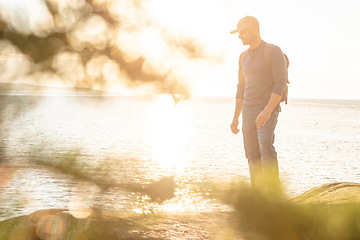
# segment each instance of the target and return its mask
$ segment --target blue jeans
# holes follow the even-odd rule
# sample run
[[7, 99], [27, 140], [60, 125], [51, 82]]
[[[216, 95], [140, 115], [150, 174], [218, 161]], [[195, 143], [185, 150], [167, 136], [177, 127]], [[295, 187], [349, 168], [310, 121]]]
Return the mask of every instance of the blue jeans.
[[242, 129], [245, 154], [248, 160], [251, 184], [253, 186], [260, 186], [272, 184], [278, 185], [279, 181], [279, 173], [277, 155], [274, 145], [275, 133], [274, 133], [277, 122], [279, 111], [274, 110], [272, 113], [270, 118], [263, 128], [257, 129], [256, 125], [256, 121], [259, 111], [253, 112], [243, 112], [242, 115], [243, 122], [242, 123]]

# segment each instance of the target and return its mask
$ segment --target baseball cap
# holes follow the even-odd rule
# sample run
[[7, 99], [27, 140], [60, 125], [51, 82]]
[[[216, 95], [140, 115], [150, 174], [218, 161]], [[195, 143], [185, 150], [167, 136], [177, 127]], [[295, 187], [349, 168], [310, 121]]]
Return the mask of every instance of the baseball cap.
[[237, 25], [237, 28], [230, 32], [232, 34], [239, 32], [249, 27], [251, 27], [255, 26], [259, 27], [259, 23], [257, 19], [255, 17], [249, 16], [247, 16], [240, 19]]

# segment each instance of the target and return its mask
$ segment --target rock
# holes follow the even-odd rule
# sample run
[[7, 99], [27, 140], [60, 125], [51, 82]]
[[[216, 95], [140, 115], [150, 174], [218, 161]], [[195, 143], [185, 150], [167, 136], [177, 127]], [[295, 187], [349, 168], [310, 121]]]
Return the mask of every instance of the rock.
[[22, 240], [55, 239], [59, 239], [66, 235], [70, 225], [72, 225], [75, 220], [66, 210], [62, 209], [49, 209], [43, 210], [36, 211], [30, 215], [13, 218], [5, 221], [0, 222], [0, 239], [15, 240]]
[[173, 177], [164, 177], [159, 180], [159, 181], [152, 183], [144, 189], [146, 194], [154, 201], [160, 203], [161, 203], [174, 197], [175, 189], [176, 185]]
[[18, 217], [12, 218], [8, 220], [0, 222], [0, 239], [9, 240], [32, 240], [37, 239], [35, 231], [36, 227], [35, 223], [29, 220], [30, 219], [26, 216], [21, 216], [23, 217]]
[[[39, 210], [29, 215], [10, 219], [0, 222], [0, 240], [28, 240], [71, 239], [94, 240], [98, 239], [115, 240], [123, 239], [144, 240], [189, 239], [243, 239], [262, 240], [266, 239], [287, 240], [335, 240], [360, 239], [360, 183], [332, 183], [317, 187], [306, 192], [291, 200], [269, 198], [262, 195], [244, 195], [244, 191], [235, 199], [242, 200], [239, 211], [229, 212], [173, 214], [152, 214], [146, 215], [131, 213], [101, 212], [95, 212], [87, 218], [81, 219], [75, 218], [65, 209], [57, 209]], [[257, 226], [250, 229], [244, 228], [243, 216], [247, 222], [252, 217]]]
[[336, 182], [334, 183], [330, 183], [319, 186], [312, 189], [292, 199], [292, 202], [297, 203], [313, 203], [311, 204], [320, 203], [332, 204], [353, 203], [360, 203], [360, 183], [346, 182]]
[[[0, 240], [30, 240], [69, 239], [96, 240], [119, 240], [123, 239], [130, 240], [154, 240], [177, 239], [197, 239], [201, 240], [210, 239], [227, 239], [232, 240], [239, 239], [239, 234], [234, 223], [237, 221], [233, 213], [229, 212], [205, 213], [165, 214], [146, 214], [103, 212], [97, 216], [92, 216], [86, 219], [77, 219], [71, 216], [65, 211], [57, 209], [51, 209], [47, 210], [40, 210], [29, 215], [7, 220], [0, 222]], [[247, 236], [251, 239], [258, 240], [256, 233], [247, 232], [240, 236]], [[25, 223], [30, 224], [28, 227]]]
[[68, 210], [64, 209], [46, 209], [44, 210], [39, 210], [32, 213], [28, 216], [29, 220], [35, 223], [36, 223], [42, 219], [42, 218], [47, 216], [50, 215], [55, 215], [63, 212]]
[[292, 216], [301, 232], [309, 239], [324, 240], [333, 240], [360, 239], [360, 184], [351, 182], [335, 182], [322, 185], [314, 188], [294, 198], [290, 201], [296, 211], [293, 211], [296, 216]]

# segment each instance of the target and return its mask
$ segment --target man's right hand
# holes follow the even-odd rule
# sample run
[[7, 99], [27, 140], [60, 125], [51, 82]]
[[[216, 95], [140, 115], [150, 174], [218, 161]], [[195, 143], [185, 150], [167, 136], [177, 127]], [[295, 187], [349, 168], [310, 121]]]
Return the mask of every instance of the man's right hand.
[[232, 133], [236, 134], [239, 133], [240, 129], [239, 131], [238, 126], [239, 122], [238, 119], [233, 119], [233, 120], [230, 127], [231, 127], [231, 129]]

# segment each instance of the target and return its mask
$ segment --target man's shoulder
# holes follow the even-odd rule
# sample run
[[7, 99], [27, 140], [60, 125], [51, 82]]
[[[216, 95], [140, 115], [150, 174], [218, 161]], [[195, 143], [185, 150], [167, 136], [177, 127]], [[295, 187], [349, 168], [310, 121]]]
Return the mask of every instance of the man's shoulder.
[[281, 49], [278, 45], [271, 43], [264, 42], [266, 43], [265, 49], [266, 48], [270, 49], [271, 53], [272, 52], [274, 51], [283, 53]]
[[249, 50], [249, 48], [245, 49], [242, 53], [241, 51], [240, 57], [242, 55], [248, 54], [247, 53]]
[[243, 61], [244, 63], [245, 56], [246, 56], [249, 49], [249, 48], [245, 50], [240, 54], [239, 59], [239, 63], [242, 67]]

